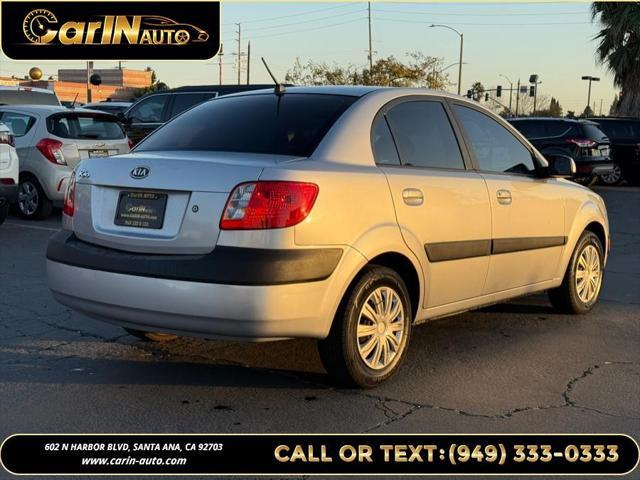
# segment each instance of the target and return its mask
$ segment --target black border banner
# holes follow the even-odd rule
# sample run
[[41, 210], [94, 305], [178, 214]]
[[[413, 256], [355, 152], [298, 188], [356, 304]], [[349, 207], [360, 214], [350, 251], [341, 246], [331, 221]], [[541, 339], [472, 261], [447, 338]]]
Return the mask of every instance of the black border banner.
[[11, 473], [31, 475], [46, 474], [82, 475], [99, 474], [159, 475], [202, 474], [265, 474], [292, 475], [310, 474], [371, 475], [376, 474], [399, 475], [426, 474], [509, 475], [528, 474], [551, 475], [619, 475], [629, 473], [637, 467], [639, 455], [638, 444], [630, 436], [614, 434], [352, 434], [47, 434], [17, 434], [7, 438], [0, 448], [0, 459], [4, 468]]
[[16, 60], [207, 60], [218, 54], [220, 46], [220, 2], [208, 0], [164, 1], [74, 1], [70, 2], [54, 1], [26, 1], [4, 0], [0, 2], [1, 36], [2, 51], [10, 58]]

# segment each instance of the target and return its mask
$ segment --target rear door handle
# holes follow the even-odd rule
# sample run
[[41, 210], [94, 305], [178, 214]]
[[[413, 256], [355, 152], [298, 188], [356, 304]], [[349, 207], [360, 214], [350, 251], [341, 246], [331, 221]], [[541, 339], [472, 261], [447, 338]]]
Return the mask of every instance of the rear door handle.
[[402, 195], [404, 203], [411, 206], [418, 206], [423, 204], [424, 198], [423, 193], [421, 190], [413, 188], [408, 188], [403, 190]]
[[497, 190], [496, 194], [498, 203], [505, 205], [510, 205], [512, 202], [512, 196], [510, 191], [505, 189], [499, 189], [501, 190]]

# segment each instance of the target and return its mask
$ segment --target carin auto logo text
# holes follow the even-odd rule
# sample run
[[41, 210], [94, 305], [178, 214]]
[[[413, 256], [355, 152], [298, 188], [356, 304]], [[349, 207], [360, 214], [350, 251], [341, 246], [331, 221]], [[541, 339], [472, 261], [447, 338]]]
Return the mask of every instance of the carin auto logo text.
[[220, 46], [220, 2], [205, 0], [186, 0], [180, 2], [180, 8], [176, 8], [177, 3], [168, 1], [112, 1], [96, 0], [92, 1], [54, 2], [2, 0], [0, 4], [0, 18], [2, 34], [2, 49], [10, 58], [18, 60], [135, 60], [175, 60], [210, 59], [216, 55]]
[[23, 21], [23, 32], [28, 41], [35, 44], [46, 44], [56, 41], [63, 45], [91, 44], [110, 45], [119, 45], [125, 43], [131, 45], [186, 45], [190, 42], [204, 42], [208, 40], [209, 36], [208, 32], [194, 25], [177, 22], [169, 17], [148, 15], [105, 15], [96, 21], [68, 21], [61, 25], [53, 12], [46, 9], [34, 9], [27, 14]]

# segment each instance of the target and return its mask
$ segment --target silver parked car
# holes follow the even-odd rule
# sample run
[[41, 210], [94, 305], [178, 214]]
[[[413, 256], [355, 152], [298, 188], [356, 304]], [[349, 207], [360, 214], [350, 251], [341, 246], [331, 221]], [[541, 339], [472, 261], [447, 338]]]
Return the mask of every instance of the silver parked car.
[[598, 300], [609, 246], [609, 227], [603, 200], [591, 190], [564, 179], [576, 171], [572, 159], [561, 155], [545, 160], [511, 125], [474, 102], [440, 92], [426, 90], [359, 87], [312, 87], [242, 93], [206, 102], [173, 119], [116, 162], [92, 158], [79, 164], [65, 200], [63, 230], [51, 238], [47, 253], [48, 285], [60, 302], [97, 319], [120, 325], [141, 336], [148, 332], [246, 340], [271, 340], [295, 337], [318, 338], [321, 358], [328, 371], [342, 382], [372, 388], [394, 374], [405, 355], [414, 324], [546, 289], [554, 306], [566, 313], [587, 313]]
[[81, 160], [98, 156], [103, 157], [130, 152], [128, 140], [116, 117], [112, 115], [91, 110], [77, 109], [73, 110], [60, 106], [16, 105], [18, 106], [0, 106], [0, 120], [12, 130], [15, 137], [15, 143], [20, 161], [20, 175], [18, 191], [18, 211], [21, 216], [28, 219], [44, 219], [51, 213], [53, 207], [61, 207], [69, 178], [73, 169]]

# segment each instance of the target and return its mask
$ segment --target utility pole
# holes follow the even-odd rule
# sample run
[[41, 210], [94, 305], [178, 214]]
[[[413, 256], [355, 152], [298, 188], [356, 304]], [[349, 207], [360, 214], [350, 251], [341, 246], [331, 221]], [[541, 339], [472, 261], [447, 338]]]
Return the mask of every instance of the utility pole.
[[222, 62], [223, 50], [223, 45], [221, 42], [220, 49], [218, 55], [219, 76], [219, 85], [223, 85], [223, 66]]
[[368, 5], [368, 43], [369, 47], [368, 52], [370, 71], [372, 70], [373, 66], [373, 62], [372, 53], [373, 55], [372, 46], [372, 33], [371, 10], [371, 3], [369, 0]]
[[237, 30], [237, 84], [240, 85], [241, 83], [241, 68], [242, 64], [241, 57], [242, 54], [241, 49], [241, 25], [240, 23], [236, 23], [238, 29]]
[[251, 45], [249, 40], [248, 44], [247, 55], [247, 63], [246, 82], [248, 86], [250, 83], [250, 67], [251, 49]]
[[520, 89], [520, 79], [518, 79], [516, 93], [516, 106], [515, 115], [517, 118], [519, 111], [519, 107]]
[[91, 74], [93, 67], [93, 62], [91, 61], [87, 61], [86, 64], [86, 78], [87, 98], [87, 102], [85, 103], [91, 103], [92, 101], [92, 93], [90, 81]]
[[602, 109], [603, 99], [601, 98], [600, 102], [599, 115], [602, 116]]

